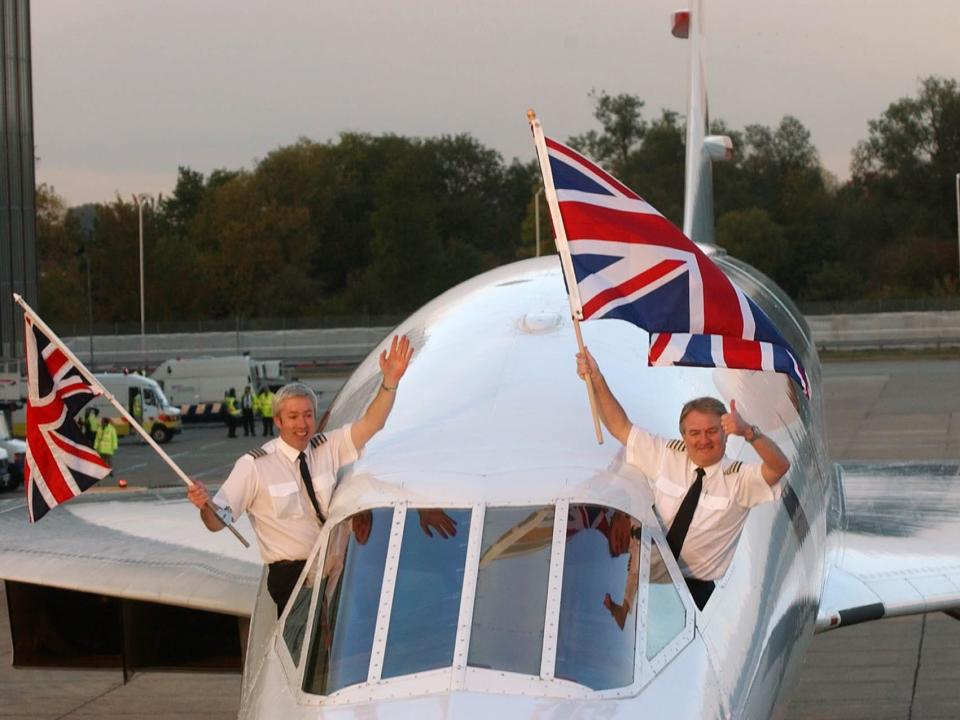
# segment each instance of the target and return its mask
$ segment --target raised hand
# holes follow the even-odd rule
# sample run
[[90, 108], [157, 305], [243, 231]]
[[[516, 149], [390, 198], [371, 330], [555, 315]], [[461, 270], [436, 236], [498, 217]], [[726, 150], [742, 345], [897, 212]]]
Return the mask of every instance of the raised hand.
[[397, 387], [399, 381], [406, 371], [413, 354], [413, 349], [406, 335], [400, 336], [395, 335], [392, 339], [389, 350], [384, 350], [379, 357], [379, 363], [385, 385], [389, 388], [393, 389]]
[[730, 405], [730, 411], [721, 417], [721, 427], [726, 435], [734, 435], [743, 436], [750, 427], [750, 426], [741, 416], [737, 410], [735, 400], [731, 398]]

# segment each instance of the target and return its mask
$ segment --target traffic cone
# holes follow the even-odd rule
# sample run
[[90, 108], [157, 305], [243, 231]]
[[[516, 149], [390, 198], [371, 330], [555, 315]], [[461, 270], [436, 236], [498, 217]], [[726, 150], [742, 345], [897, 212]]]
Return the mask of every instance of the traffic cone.
[[117, 484], [119, 488], [126, 488], [127, 486], [127, 482], [125, 479], [121, 478], [122, 479], [119, 479]]

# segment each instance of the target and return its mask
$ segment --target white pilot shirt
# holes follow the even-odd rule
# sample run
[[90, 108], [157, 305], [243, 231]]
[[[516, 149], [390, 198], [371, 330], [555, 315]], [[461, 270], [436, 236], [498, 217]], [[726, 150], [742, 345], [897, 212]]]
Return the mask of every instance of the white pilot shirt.
[[[262, 559], [267, 564], [281, 560], [301, 560], [307, 558], [319, 534], [321, 526], [302, 482], [298, 460], [299, 451], [278, 438], [241, 457], [214, 497], [214, 502], [221, 507], [229, 507], [234, 521], [246, 511], [256, 534]], [[349, 424], [334, 431], [315, 435], [305, 453], [318, 503], [326, 517], [339, 469], [355, 461], [359, 456], [351, 437]]]
[[[703, 490], [681, 550], [679, 564], [684, 576], [705, 580], [716, 580], [724, 574], [732, 561], [738, 539], [750, 508], [780, 497], [779, 483], [772, 487], [763, 478], [760, 464], [749, 464], [732, 460], [724, 456], [720, 462], [704, 468]], [[689, 459], [683, 440], [668, 440], [633, 426], [626, 445], [626, 461], [641, 470], [648, 477], [654, 497], [655, 508], [665, 527], [669, 529], [688, 489], [695, 482], [697, 466]]]

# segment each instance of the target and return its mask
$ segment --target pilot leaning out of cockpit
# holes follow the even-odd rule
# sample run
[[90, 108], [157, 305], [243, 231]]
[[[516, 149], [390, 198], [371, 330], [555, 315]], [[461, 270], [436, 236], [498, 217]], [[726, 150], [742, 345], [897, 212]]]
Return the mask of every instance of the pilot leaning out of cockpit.
[[[600, 417], [609, 432], [625, 446], [627, 462], [639, 468], [649, 480], [657, 513], [668, 530], [666, 539], [678, 562], [694, 600], [702, 610], [714, 588], [714, 581], [721, 577], [730, 565], [739, 536], [751, 507], [778, 498], [780, 491], [779, 482], [791, 465], [779, 447], [756, 426], [748, 424], [738, 413], [735, 400], [731, 400], [729, 413], [721, 401], [711, 397], [696, 398], [683, 405], [679, 420], [681, 439], [669, 439], [653, 435], [632, 424], [621, 405], [611, 392], [594, 358], [586, 348], [577, 357], [578, 374], [593, 383]], [[729, 435], [739, 435], [752, 445], [762, 462], [750, 464], [725, 458], [726, 442]], [[618, 513], [611, 531], [611, 551], [625, 551], [630, 543], [630, 518]]]
[[[366, 444], [385, 424], [393, 406], [396, 391], [414, 352], [408, 338], [394, 336], [389, 349], [382, 352], [379, 359], [382, 376], [380, 388], [362, 416], [356, 422], [328, 432], [317, 433], [317, 397], [310, 387], [293, 382], [280, 389], [274, 397], [274, 423], [279, 431], [279, 438], [242, 456], [213, 499], [215, 505], [226, 510], [233, 521], [246, 511], [256, 534], [261, 555], [268, 567], [267, 588], [277, 607], [278, 617], [282, 613], [324, 523], [340, 468], [355, 461]], [[201, 511], [201, 519], [210, 531], [220, 531], [224, 526], [208, 503], [210, 496], [203, 484], [195, 480], [187, 496]]]

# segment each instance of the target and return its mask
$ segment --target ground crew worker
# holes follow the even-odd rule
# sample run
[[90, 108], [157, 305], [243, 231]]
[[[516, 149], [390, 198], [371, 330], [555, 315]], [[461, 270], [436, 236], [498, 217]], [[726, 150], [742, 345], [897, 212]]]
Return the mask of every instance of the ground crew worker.
[[116, 453], [118, 445], [118, 436], [115, 428], [108, 418], [103, 418], [95, 436], [94, 445], [94, 449], [101, 457], [107, 465], [112, 468], [112, 457]]
[[273, 437], [273, 407], [274, 393], [265, 385], [256, 397], [257, 409], [262, 421], [262, 437]]
[[255, 436], [255, 428], [254, 411], [256, 403], [255, 396], [252, 394], [251, 387], [247, 385], [240, 399], [239, 403], [244, 434], [244, 436]]
[[91, 446], [95, 443], [96, 436], [100, 426], [99, 410], [96, 408], [89, 408], [86, 413], [85, 420], [85, 427], [83, 428], [86, 437]]
[[236, 430], [240, 420], [241, 414], [240, 410], [237, 406], [236, 393], [235, 388], [230, 388], [224, 398], [224, 409], [226, 421], [228, 428], [228, 437], [233, 438], [237, 437]]
[[139, 390], [134, 393], [131, 403], [131, 413], [134, 418], [139, 424], [143, 425], [143, 412], [142, 395]]

